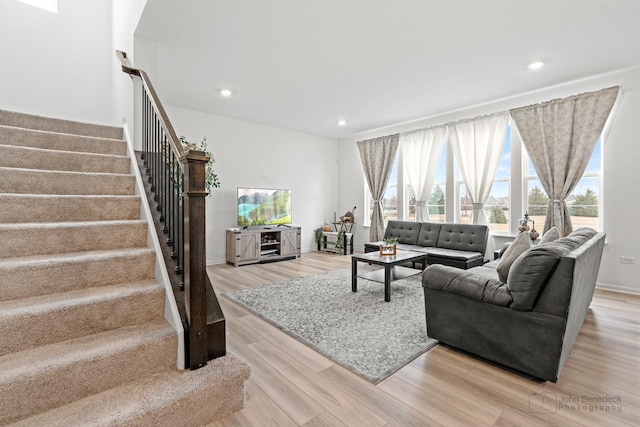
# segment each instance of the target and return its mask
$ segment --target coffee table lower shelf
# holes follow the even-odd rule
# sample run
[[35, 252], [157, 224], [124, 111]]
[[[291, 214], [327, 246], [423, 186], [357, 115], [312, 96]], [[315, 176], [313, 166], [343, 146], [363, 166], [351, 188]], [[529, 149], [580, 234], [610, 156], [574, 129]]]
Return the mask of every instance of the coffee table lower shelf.
[[[399, 266], [393, 266], [390, 270], [390, 279], [393, 283], [393, 281], [400, 280], [420, 273], [421, 271], [416, 269], [407, 267]], [[385, 269], [381, 267], [381, 269], [357, 275], [358, 279], [359, 278], [365, 279], [381, 283], [385, 283]]]

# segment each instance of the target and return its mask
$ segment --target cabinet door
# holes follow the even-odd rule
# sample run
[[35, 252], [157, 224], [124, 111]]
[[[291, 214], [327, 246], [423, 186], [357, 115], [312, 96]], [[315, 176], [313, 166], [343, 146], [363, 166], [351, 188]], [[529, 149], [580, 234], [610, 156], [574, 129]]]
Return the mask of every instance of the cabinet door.
[[255, 260], [259, 260], [260, 251], [260, 247], [258, 239], [259, 233], [242, 233], [240, 236], [238, 252], [239, 254], [239, 261], [242, 262]]
[[300, 230], [287, 230], [281, 232], [282, 239], [282, 248], [281, 252], [282, 256], [300, 256]]

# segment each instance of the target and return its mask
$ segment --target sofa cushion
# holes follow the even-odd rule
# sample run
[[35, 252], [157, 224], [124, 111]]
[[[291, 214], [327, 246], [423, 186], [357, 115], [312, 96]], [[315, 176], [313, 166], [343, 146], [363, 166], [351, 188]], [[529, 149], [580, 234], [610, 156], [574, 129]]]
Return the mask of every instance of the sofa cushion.
[[560, 236], [559, 230], [557, 226], [553, 226], [553, 227], [546, 231], [540, 239], [541, 240], [537, 243], [540, 245], [548, 243], [557, 240]]
[[501, 257], [496, 267], [499, 277], [502, 282], [507, 282], [510, 268], [516, 259], [523, 253], [531, 247], [531, 240], [528, 233], [522, 232], [516, 237], [514, 241], [505, 251]]
[[421, 225], [417, 245], [425, 247], [435, 247], [437, 243], [438, 238], [442, 225], [443, 224], [438, 223], [422, 222]]
[[486, 244], [488, 237], [488, 227], [485, 225], [459, 224], [450, 224], [444, 223], [441, 227], [436, 246], [440, 248], [474, 252], [479, 252], [483, 254], [486, 249]]
[[[567, 248], [554, 242], [540, 246], [540, 245], [532, 247], [526, 251], [513, 262], [508, 275], [507, 285], [513, 299], [511, 309], [527, 311], [531, 310], [548, 279], [554, 271], [558, 263], [563, 255], [568, 252]], [[528, 238], [528, 233], [524, 233]]]
[[417, 245], [418, 238], [420, 231], [421, 223], [417, 222], [406, 221], [390, 220], [387, 225], [384, 238], [395, 238], [399, 244]]
[[425, 252], [427, 252], [429, 256], [450, 258], [451, 259], [467, 261], [472, 260], [479, 258], [482, 258], [482, 254], [478, 252], [465, 251], [439, 248], [425, 248]]
[[512, 303], [512, 298], [506, 285], [494, 279], [489, 278], [474, 273], [470, 270], [463, 270], [453, 267], [436, 264], [428, 266], [423, 273], [423, 286], [430, 288], [444, 291], [491, 304], [507, 307]]
[[422, 249], [423, 249], [421, 246], [404, 244], [397, 244], [396, 246], [397, 250], [401, 250], [417, 252], [423, 252]]

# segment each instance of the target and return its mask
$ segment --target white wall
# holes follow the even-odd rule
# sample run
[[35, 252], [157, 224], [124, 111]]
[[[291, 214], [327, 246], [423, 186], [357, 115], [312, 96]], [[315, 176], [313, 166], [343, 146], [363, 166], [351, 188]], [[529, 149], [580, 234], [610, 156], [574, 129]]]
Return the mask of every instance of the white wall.
[[115, 55], [116, 49], [125, 52], [129, 63], [135, 66], [136, 60], [134, 46], [134, 32], [147, 0], [111, 0], [111, 46], [110, 50], [111, 60], [111, 116], [114, 123], [126, 126], [128, 132], [133, 132], [134, 114], [134, 81], [126, 74], [122, 72]]
[[110, 1], [58, 0], [58, 14], [46, 11], [15, 1], [0, 1], [0, 55], [2, 62], [0, 69], [0, 108], [10, 110], [82, 121], [111, 124], [111, 98], [110, 75], [114, 57], [111, 53]]
[[[221, 188], [213, 190], [211, 195], [207, 197], [207, 263], [225, 263], [225, 229], [236, 226], [237, 221], [236, 200], [236, 187], [247, 187], [291, 189], [293, 224], [302, 227], [301, 243], [303, 252], [315, 249], [313, 230], [331, 219], [336, 208], [338, 182], [337, 157], [337, 140], [204, 113], [173, 106], [165, 106], [178, 135], [193, 141], [199, 141], [206, 136], [208, 147], [215, 159], [215, 169], [221, 181]], [[353, 206], [339, 206], [345, 212]]]
[[[610, 132], [603, 146], [603, 193], [600, 200], [604, 207], [603, 228], [607, 234], [606, 245], [598, 280], [600, 287], [635, 293], [640, 293], [640, 283], [637, 279], [640, 275], [640, 232], [637, 225], [640, 206], [638, 191], [640, 184], [637, 161], [640, 156], [640, 67], [577, 81], [530, 93], [512, 97], [458, 111], [377, 130], [341, 140], [338, 145], [339, 170], [338, 206], [355, 204], [359, 206], [363, 204], [364, 179], [356, 142], [375, 137], [449, 122], [491, 113], [617, 85], [622, 85], [622, 94]], [[369, 228], [358, 225], [355, 240], [356, 247], [361, 249], [368, 240]], [[634, 256], [637, 264], [631, 265], [619, 263], [620, 256]]]

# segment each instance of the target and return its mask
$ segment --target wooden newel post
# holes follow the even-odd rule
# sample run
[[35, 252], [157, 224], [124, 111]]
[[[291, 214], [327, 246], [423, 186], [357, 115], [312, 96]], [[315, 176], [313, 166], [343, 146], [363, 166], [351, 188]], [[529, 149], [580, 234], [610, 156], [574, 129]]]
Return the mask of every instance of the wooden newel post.
[[201, 151], [188, 151], [180, 160], [185, 165], [184, 172], [184, 261], [185, 283], [185, 305], [187, 320], [189, 327], [189, 369], [195, 369], [205, 366], [208, 358], [207, 344], [206, 281], [205, 282], [206, 267], [205, 226], [206, 221], [205, 208], [205, 198], [207, 194], [205, 184], [205, 176], [206, 164], [210, 159]]

